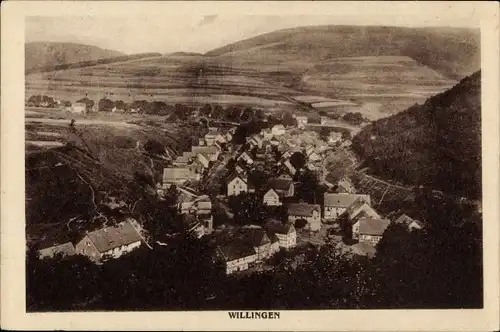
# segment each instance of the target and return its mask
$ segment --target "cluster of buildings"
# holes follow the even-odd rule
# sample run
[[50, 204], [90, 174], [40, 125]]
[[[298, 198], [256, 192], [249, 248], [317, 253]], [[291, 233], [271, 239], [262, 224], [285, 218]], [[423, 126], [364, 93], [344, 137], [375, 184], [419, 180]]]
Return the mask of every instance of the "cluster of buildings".
[[92, 262], [101, 263], [109, 259], [117, 258], [140, 247], [144, 241], [142, 234], [142, 228], [134, 219], [128, 218], [128, 219], [115, 225], [103, 227], [83, 235], [76, 243], [68, 242], [43, 248], [38, 251], [39, 258], [51, 258], [57, 255], [65, 256], [80, 255], [87, 256]]
[[[156, 187], [161, 197], [174, 184], [178, 191], [177, 208], [189, 230], [199, 238], [209, 234], [216, 240], [218, 256], [225, 261], [227, 274], [245, 270], [269, 258], [280, 249], [288, 249], [296, 247], [298, 220], [306, 231], [317, 232], [327, 225], [336, 225], [345, 237], [350, 237], [363, 246], [374, 247], [382, 238], [391, 221], [381, 216], [374, 208], [369, 195], [357, 193], [355, 187], [347, 177], [341, 178], [329, 192], [324, 194], [322, 202], [311, 204], [297, 201], [297, 174], [307, 169], [317, 174], [323, 171], [323, 160], [332, 143], [337, 143], [342, 140], [342, 134], [332, 134], [328, 142], [321, 140], [315, 132], [301, 130], [307, 123], [307, 117], [296, 116], [298, 128], [286, 128], [279, 124], [247, 138], [246, 143], [235, 156], [235, 161], [224, 180], [226, 197], [237, 196], [243, 193], [256, 193], [264, 205], [271, 209], [281, 206], [286, 213], [284, 220], [271, 219], [262, 226], [251, 225], [242, 227], [233, 232], [224, 232], [222, 240], [214, 230], [212, 198], [196, 192], [188, 186], [191, 181], [200, 181], [205, 173], [227, 148], [235, 132], [234, 128], [224, 132], [212, 127], [191, 149], [176, 158], [170, 167], [164, 168], [161, 181]], [[67, 255], [82, 254], [97, 262], [118, 257], [141, 246], [143, 239], [140, 226], [132, 218], [116, 225], [105, 227], [86, 234], [75, 244], [69, 242], [39, 250], [40, 257], [52, 257], [57, 254]], [[252, 172], [259, 169], [273, 170], [269, 179], [257, 189], [251, 178]], [[422, 229], [424, 224], [403, 214], [393, 222], [405, 225], [409, 230]], [[305, 161], [303, 169], [296, 169], [290, 160], [296, 151], [303, 154]]]

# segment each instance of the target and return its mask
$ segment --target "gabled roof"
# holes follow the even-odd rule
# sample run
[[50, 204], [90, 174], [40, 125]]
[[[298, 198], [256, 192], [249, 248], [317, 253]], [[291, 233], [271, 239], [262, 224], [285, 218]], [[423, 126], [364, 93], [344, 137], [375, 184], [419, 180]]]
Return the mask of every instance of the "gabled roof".
[[230, 183], [232, 181], [236, 178], [238, 178], [242, 180], [243, 182], [247, 183], [247, 179], [246, 177], [241, 175], [234, 171], [230, 173], [229, 176], [226, 177], [226, 183]]
[[324, 206], [327, 207], [348, 208], [350, 206], [357, 200], [361, 198], [369, 204], [370, 204], [370, 196], [368, 195], [355, 194], [339, 193], [324, 193]]
[[351, 192], [354, 193], [355, 191], [355, 189], [352, 183], [346, 178], [343, 178], [338, 182], [338, 186], [342, 188], [347, 192]]
[[402, 224], [409, 226], [414, 222], [420, 227], [423, 228], [424, 226], [424, 225], [421, 221], [413, 219], [407, 215], [405, 214], [404, 214], [399, 217], [399, 218], [395, 220], [395, 223]]
[[390, 221], [386, 219], [367, 218], [363, 218], [359, 220], [359, 234], [381, 236], [389, 225]]
[[359, 219], [358, 216], [362, 213], [366, 216], [372, 218], [380, 218], [380, 216], [374, 208], [372, 207], [361, 198], [360, 198], [354, 202], [346, 211], [347, 215], [348, 215], [350, 220]]
[[218, 247], [219, 251], [222, 255], [225, 261], [227, 262], [246, 257], [251, 256], [256, 254], [256, 253], [253, 247], [245, 243], [239, 241], [235, 241], [228, 244]]
[[293, 185], [293, 184], [292, 180], [289, 180], [281, 178], [273, 178], [268, 181], [269, 188], [271, 188], [278, 192], [288, 191], [291, 185]]
[[263, 245], [271, 243], [269, 238], [265, 231], [261, 228], [251, 228], [241, 227], [235, 235], [236, 239], [254, 247], [259, 247]]
[[213, 146], [192, 146], [191, 151], [196, 154], [200, 153], [205, 154], [216, 154], [218, 151], [217, 147]]
[[128, 221], [119, 224], [115, 226], [111, 226], [94, 231], [87, 234], [88, 237], [100, 253], [103, 253], [109, 250], [120, 247], [124, 245], [128, 245], [135, 242], [143, 240], [137, 231], [131, 223]]
[[75, 249], [74, 245], [70, 242], [69, 242], [61, 244], [57, 245], [56, 245], [38, 250], [38, 251], [40, 258], [50, 257], [51, 258], [57, 255], [68, 256], [74, 255], [75, 253]]
[[308, 217], [312, 216], [314, 210], [320, 213], [320, 205], [316, 204], [300, 203], [290, 203], [285, 207], [287, 207], [288, 215], [301, 216]]
[[164, 168], [163, 173], [163, 183], [168, 183], [188, 180], [191, 176], [191, 170], [188, 168]]

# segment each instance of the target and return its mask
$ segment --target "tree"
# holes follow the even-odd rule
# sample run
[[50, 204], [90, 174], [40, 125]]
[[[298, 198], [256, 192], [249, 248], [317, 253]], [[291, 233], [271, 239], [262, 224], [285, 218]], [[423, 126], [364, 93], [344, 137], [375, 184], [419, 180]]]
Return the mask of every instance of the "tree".
[[204, 106], [200, 108], [200, 114], [201, 116], [210, 117], [211, 115], [212, 110], [212, 106], [209, 104], [205, 104]]
[[220, 105], [215, 105], [212, 111], [211, 116], [214, 119], [222, 119], [224, 115], [224, 110], [222, 106]]
[[322, 196], [325, 190], [320, 184], [317, 175], [313, 172], [309, 170], [305, 170], [305, 171], [298, 174], [297, 179], [299, 183], [295, 194], [298, 199], [305, 201], [312, 204], [317, 204], [322, 201]]
[[98, 105], [98, 111], [103, 112], [111, 112], [114, 106], [114, 104], [112, 100], [105, 98], [103, 98], [99, 100]]
[[298, 229], [302, 229], [308, 224], [307, 220], [303, 219], [296, 219], [294, 225], [295, 228]]
[[248, 193], [244, 192], [239, 195], [235, 196], [230, 196], [228, 202], [230, 208], [234, 214], [234, 219], [237, 223], [242, 225], [249, 224], [262, 224], [266, 218], [266, 214], [265, 207], [262, 200], [256, 194]]
[[144, 145], [144, 150], [145, 148], [146, 152], [152, 155], [164, 155], [166, 150], [166, 148], [162, 143], [157, 140], [153, 139], [149, 139]]
[[134, 100], [131, 105], [130, 107], [134, 109], [137, 109], [141, 112], [145, 112], [148, 110], [149, 102], [145, 100]]
[[320, 137], [323, 141], [327, 141], [331, 131], [331, 129], [327, 127], [321, 127], [319, 135], [320, 135]]
[[119, 100], [114, 102], [114, 107], [116, 107], [118, 109], [125, 110], [126, 106], [124, 101], [123, 100]]
[[343, 116], [343, 120], [350, 123], [354, 125], [360, 125], [364, 120], [363, 115], [359, 112], [352, 113], [348, 112]]
[[288, 127], [289, 126], [297, 126], [297, 122], [295, 118], [293, 116], [291, 112], [288, 111], [283, 114], [283, 116], [281, 122], [284, 126]]
[[342, 139], [345, 140], [351, 140], [352, 138], [351, 132], [349, 131], [343, 131], [342, 134]]
[[294, 152], [290, 157], [290, 162], [294, 168], [298, 171], [302, 169], [306, 164], [306, 157], [303, 153], [299, 152]]
[[254, 114], [254, 110], [250, 107], [246, 107], [241, 114], [241, 121], [246, 122], [250, 121], [253, 118]]

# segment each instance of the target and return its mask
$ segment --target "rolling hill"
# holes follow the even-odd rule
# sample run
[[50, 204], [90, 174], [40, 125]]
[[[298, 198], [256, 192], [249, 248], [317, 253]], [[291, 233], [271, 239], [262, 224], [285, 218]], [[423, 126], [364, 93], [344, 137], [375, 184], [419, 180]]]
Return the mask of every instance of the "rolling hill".
[[362, 130], [353, 140], [353, 148], [365, 161], [367, 166], [378, 175], [405, 183], [425, 186], [466, 197], [477, 198], [481, 195], [481, 74], [479, 71], [463, 79], [455, 87], [428, 99], [423, 105], [416, 105], [396, 115], [376, 121]]
[[72, 63], [86, 61], [115, 57], [124, 55], [123, 53], [116, 51], [104, 49], [95, 46], [73, 43], [49, 42], [31, 42], [25, 44], [25, 71], [31, 71], [37, 68], [48, 67]]
[[299, 69], [308, 68], [308, 65], [343, 57], [380, 56], [407, 56], [425, 65], [446, 77], [453, 79], [459, 79], [479, 69], [480, 61], [479, 53], [480, 41], [479, 30], [443, 28], [412, 28], [390, 27], [350, 26], [315, 26], [313, 27], [301, 27], [281, 30], [257, 36], [218, 48], [206, 53], [209, 57], [227, 58], [242, 65], [255, 63], [255, 62], [279, 64], [279, 62], [292, 65]]

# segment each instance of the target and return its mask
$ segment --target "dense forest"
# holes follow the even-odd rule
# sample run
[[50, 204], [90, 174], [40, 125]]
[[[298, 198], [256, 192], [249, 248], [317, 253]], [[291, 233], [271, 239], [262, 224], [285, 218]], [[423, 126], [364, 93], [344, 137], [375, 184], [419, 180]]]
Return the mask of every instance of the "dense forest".
[[396, 115], [376, 121], [362, 130], [353, 140], [353, 148], [365, 161], [367, 166], [379, 176], [388, 178], [407, 184], [422, 185], [465, 197], [478, 198], [481, 194], [481, 75], [479, 71], [463, 79], [454, 87], [429, 99], [422, 105], [416, 105]]

